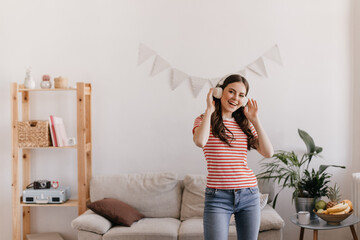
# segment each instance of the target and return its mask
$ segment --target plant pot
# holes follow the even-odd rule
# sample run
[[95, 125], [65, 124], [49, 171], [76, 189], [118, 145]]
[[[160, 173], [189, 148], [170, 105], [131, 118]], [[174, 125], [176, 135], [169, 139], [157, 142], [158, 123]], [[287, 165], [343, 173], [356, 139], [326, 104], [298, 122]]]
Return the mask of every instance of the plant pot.
[[310, 198], [296, 197], [295, 200], [295, 204], [296, 212], [303, 211], [308, 211], [310, 214], [310, 219], [317, 219], [318, 217], [313, 211], [314, 208], [315, 210], [315, 204], [318, 199], [319, 198]]

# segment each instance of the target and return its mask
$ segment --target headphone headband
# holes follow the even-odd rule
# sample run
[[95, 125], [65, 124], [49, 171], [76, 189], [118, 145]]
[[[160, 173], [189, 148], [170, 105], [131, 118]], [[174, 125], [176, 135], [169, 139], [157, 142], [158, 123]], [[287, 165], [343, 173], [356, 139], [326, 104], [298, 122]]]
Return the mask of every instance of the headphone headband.
[[236, 75], [242, 77], [243, 77], [241, 74], [237, 73], [230, 73], [232, 74], [228, 74], [224, 76], [221, 78], [216, 86], [217, 87], [219, 87], [224, 84], [224, 82], [229, 76]]

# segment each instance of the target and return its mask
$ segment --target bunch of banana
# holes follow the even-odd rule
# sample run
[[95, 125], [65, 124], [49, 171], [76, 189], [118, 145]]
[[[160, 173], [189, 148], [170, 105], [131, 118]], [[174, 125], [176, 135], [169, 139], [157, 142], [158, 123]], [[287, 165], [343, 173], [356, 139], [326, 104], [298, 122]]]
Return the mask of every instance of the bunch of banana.
[[348, 203], [344, 202], [342, 202], [330, 208], [328, 208], [322, 213], [326, 214], [336, 215], [348, 213], [351, 211], [351, 208]]

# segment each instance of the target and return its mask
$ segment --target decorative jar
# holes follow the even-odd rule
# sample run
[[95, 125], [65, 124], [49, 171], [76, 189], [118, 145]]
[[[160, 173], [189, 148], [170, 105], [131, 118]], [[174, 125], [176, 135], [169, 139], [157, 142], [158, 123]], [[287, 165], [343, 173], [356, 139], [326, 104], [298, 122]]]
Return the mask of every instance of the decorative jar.
[[51, 88], [52, 84], [50, 80], [50, 76], [48, 75], [43, 75], [42, 80], [40, 84], [40, 87], [44, 89], [48, 89]]

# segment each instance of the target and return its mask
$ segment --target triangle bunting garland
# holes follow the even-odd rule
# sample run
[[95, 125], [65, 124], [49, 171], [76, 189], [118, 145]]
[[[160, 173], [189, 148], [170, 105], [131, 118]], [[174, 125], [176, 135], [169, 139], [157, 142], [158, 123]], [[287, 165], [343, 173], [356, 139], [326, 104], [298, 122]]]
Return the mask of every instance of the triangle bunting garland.
[[198, 77], [191, 76], [190, 78], [191, 80], [191, 84], [194, 96], [197, 97], [199, 93], [208, 80], [209, 79], [206, 79]]
[[209, 80], [212, 87], [215, 88], [221, 79], [221, 77], [212, 79]]
[[265, 57], [281, 65], [283, 65], [282, 62], [278, 45], [277, 44], [273, 47], [263, 55]]
[[184, 80], [188, 80], [189, 79], [189, 75], [177, 69], [173, 68], [172, 67], [171, 82], [171, 86], [172, 90], [175, 90]]
[[267, 77], [267, 74], [265, 65], [264, 61], [262, 57], [259, 57], [256, 61], [246, 67], [251, 70], [257, 74], [261, 76], [263, 76]]
[[138, 62], [138, 66], [140, 65], [148, 59], [156, 54], [155, 51], [154, 51], [143, 44], [140, 43], [139, 48]]
[[[221, 79], [221, 77], [215, 78], [203, 78], [190, 75], [180, 70], [173, 67], [164, 59], [160, 56], [153, 50], [140, 42], [139, 46], [138, 65], [140, 65], [147, 60], [153, 56], [156, 56], [151, 71], [150, 76], [154, 76], [165, 70], [169, 68], [171, 69], [171, 89], [175, 90], [183, 81], [190, 80], [192, 91], [196, 98], [204, 86], [208, 82], [213, 88], [217, 85]], [[276, 43], [272, 48], [267, 51], [263, 55], [259, 57], [252, 63], [237, 72], [245, 78], [249, 70], [255, 73], [260, 76], [268, 77], [267, 71], [265, 63], [264, 58], [271, 60], [281, 65], [283, 64], [282, 61], [278, 45]]]
[[169, 63], [161, 57], [158, 54], [155, 59], [151, 73], [151, 76], [154, 76], [159, 73], [165, 70], [166, 69], [171, 67]]

